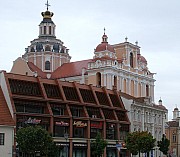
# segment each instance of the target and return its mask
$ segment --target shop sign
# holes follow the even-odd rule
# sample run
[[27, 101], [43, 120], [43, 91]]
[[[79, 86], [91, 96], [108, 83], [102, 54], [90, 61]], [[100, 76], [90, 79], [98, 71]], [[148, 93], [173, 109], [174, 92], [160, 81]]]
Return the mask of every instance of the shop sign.
[[83, 123], [82, 121], [74, 121], [73, 125], [75, 125], [77, 127], [86, 127], [87, 125], [87, 123]]
[[74, 147], [87, 147], [87, 144], [85, 143], [74, 143]]
[[55, 122], [56, 125], [63, 126], [69, 126], [69, 123], [62, 121], [58, 122]]
[[107, 147], [110, 148], [116, 148], [116, 145], [110, 144], [108, 144]]
[[69, 143], [56, 143], [57, 146], [69, 146]]
[[102, 122], [91, 122], [91, 128], [103, 129], [102, 128]]
[[41, 120], [39, 120], [35, 118], [33, 120], [30, 116], [30, 118], [24, 122], [27, 124], [40, 124]]

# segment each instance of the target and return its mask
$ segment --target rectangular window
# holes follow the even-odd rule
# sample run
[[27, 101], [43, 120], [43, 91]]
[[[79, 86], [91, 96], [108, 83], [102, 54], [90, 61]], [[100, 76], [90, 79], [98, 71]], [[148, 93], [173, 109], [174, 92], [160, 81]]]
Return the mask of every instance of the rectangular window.
[[46, 36], [46, 26], [44, 26], [44, 33]]
[[49, 35], [51, 35], [51, 26], [49, 26]]
[[4, 145], [5, 135], [5, 133], [0, 133], [0, 145]]

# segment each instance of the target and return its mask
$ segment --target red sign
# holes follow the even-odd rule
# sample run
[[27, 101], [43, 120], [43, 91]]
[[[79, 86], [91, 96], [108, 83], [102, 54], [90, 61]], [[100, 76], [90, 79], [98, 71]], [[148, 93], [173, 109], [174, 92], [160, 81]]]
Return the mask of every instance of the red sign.
[[95, 128], [102, 129], [102, 122], [91, 122], [91, 128]]
[[63, 126], [69, 126], [69, 123], [62, 121], [58, 122], [55, 122], [56, 125]]

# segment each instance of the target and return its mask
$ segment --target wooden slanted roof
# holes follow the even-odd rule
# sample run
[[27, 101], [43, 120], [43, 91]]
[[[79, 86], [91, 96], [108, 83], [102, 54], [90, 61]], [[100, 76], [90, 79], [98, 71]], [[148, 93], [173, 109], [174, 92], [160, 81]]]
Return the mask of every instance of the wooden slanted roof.
[[[127, 111], [124, 106], [123, 102], [119, 96], [118, 92], [115, 90], [108, 90], [104, 87], [101, 88], [90, 85], [80, 84], [75, 82], [71, 82], [61, 81], [57, 79], [47, 79], [38, 77], [26, 76], [19, 75], [10, 73], [6, 73], [5, 75], [9, 89], [10, 95], [12, 95], [13, 100], [20, 100], [24, 101], [26, 100], [36, 102], [47, 102], [57, 104], [68, 104], [69, 108], [76, 106], [80, 107], [84, 106], [84, 108], [89, 107], [88, 109], [93, 110], [94, 113], [96, 109], [102, 109], [100, 114], [104, 114], [103, 119], [107, 119], [112, 120], [117, 122], [121, 121], [121, 123], [126, 124], [130, 124], [129, 120], [127, 116]], [[46, 113], [46, 116], [50, 114], [49, 109]], [[123, 116], [123, 119], [120, 117]]]
[[0, 88], [0, 125], [10, 126], [14, 126], [15, 124], [13, 119], [11, 115], [7, 104], [3, 93], [2, 90], [1, 85]]

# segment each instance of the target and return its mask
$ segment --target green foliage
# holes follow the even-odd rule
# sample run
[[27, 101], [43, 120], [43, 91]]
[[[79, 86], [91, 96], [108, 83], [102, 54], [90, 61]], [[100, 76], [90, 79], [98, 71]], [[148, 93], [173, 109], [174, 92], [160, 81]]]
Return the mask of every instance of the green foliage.
[[166, 137], [163, 133], [163, 135], [162, 140], [160, 141], [158, 141], [158, 146], [160, 151], [165, 155], [169, 154], [168, 153], [170, 142]]
[[152, 150], [155, 145], [156, 138], [155, 140], [152, 135], [146, 131], [139, 132], [139, 131], [137, 132], [133, 132], [128, 134], [125, 141], [127, 149], [134, 155], [136, 155], [141, 152], [142, 153], [147, 153], [151, 150]]
[[[35, 127], [30, 126], [28, 127], [22, 128], [17, 131], [16, 140], [21, 151], [25, 153], [34, 154], [37, 152], [39, 152], [41, 154], [46, 155], [50, 152], [52, 152], [52, 155], [56, 153], [55, 149], [56, 150], [57, 149], [52, 139], [52, 138], [46, 130], [38, 126], [33, 126]], [[50, 151], [53, 150], [55, 151]]]
[[91, 142], [91, 149], [92, 155], [96, 157], [100, 157], [103, 153], [104, 149], [107, 145], [107, 141], [102, 138], [100, 133], [97, 133], [97, 135], [94, 141]]

